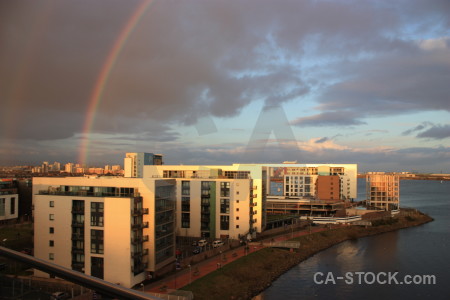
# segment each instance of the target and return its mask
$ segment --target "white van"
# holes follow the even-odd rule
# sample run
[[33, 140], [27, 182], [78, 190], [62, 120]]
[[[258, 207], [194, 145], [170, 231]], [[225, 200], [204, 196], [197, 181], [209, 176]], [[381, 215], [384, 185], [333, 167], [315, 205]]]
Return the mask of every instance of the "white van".
[[203, 240], [199, 240], [197, 244], [197, 245], [201, 247], [206, 246], [208, 242], [206, 240], [202, 239]]
[[217, 240], [212, 243], [213, 248], [217, 248], [223, 246], [224, 244], [221, 240]]

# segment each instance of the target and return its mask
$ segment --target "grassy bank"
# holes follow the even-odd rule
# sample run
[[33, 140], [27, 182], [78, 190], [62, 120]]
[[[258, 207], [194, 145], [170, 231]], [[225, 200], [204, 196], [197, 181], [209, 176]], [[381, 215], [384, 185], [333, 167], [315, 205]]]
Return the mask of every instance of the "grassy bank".
[[410, 211], [393, 218], [374, 221], [373, 226], [367, 228], [356, 226], [347, 226], [303, 236], [293, 239], [301, 242], [301, 247], [295, 252], [291, 252], [281, 249], [267, 248], [250, 254], [225, 266], [221, 269], [211, 273], [182, 288], [193, 292], [195, 299], [249, 299], [263, 291], [266, 288], [279, 276], [291, 268], [307, 258], [320, 251], [346, 240], [358, 238], [382, 233], [419, 225], [432, 221], [432, 218], [419, 212]]

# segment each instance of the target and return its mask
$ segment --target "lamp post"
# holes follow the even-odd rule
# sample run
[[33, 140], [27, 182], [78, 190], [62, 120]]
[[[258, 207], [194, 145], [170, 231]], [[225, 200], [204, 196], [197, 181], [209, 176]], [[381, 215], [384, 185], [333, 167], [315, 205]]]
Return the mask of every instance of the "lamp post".
[[143, 293], [144, 292], [145, 292], [144, 286], [145, 287], [143, 283], [140, 284], [142, 288]]

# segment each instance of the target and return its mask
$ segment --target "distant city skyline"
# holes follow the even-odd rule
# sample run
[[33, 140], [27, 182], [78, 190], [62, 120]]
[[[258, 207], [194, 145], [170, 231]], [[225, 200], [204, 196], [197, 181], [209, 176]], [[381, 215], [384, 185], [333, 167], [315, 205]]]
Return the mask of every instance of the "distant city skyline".
[[[5, 1], [0, 2], [0, 99], [0, 165], [38, 165], [45, 161], [84, 163], [91, 165], [122, 164], [125, 152], [150, 152], [164, 154], [165, 164], [218, 164], [296, 161], [300, 163], [356, 163], [360, 171], [387, 171], [450, 172], [450, 3], [444, 0], [424, 1], [251, 1], [99, 1], [68, 1], [39, 0], [31, 2]], [[103, 13], [108, 4], [108, 14]]]

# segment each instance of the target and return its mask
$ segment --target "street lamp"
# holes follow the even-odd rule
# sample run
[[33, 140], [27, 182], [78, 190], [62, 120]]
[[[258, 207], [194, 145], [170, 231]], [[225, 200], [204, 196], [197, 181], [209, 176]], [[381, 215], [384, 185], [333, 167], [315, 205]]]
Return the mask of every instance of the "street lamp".
[[145, 287], [143, 283], [140, 284], [142, 288], [143, 293], [144, 292], [145, 292], [144, 286]]

